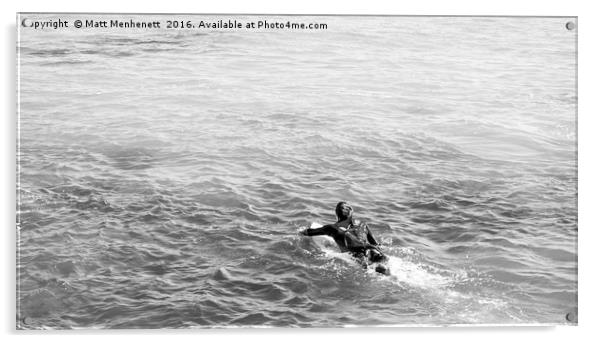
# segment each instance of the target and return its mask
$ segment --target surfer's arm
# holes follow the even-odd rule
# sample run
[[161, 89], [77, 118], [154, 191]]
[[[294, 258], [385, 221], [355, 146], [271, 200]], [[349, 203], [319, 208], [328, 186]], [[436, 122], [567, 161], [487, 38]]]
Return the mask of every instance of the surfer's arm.
[[363, 243], [365, 244], [357, 245], [366, 250], [372, 249], [381, 251], [380, 250], [380, 247], [376, 244], [375, 244]]
[[351, 240], [347, 240], [347, 245], [346, 247], [351, 251], [356, 252], [360, 252], [364, 253], [369, 250], [375, 250], [381, 252], [380, 248], [376, 245], [364, 243], [349, 241]]
[[379, 244], [374, 237], [369, 228], [367, 224], [366, 223], [366, 228], [367, 238], [368, 242], [372, 245], [378, 246]]
[[326, 225], [321, 227], [312, 229], [313, 228], [308, 228], [302, 231], [301, 232], [302, 235], [308, 236], [327, 235], [331, 236], [332, 234], [332, 229], [333, 229], [332, 225]]

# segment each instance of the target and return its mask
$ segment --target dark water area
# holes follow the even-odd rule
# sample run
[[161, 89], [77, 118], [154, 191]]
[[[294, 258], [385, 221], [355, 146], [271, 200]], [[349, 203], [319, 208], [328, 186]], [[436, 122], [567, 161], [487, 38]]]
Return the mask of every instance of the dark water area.
[[[18, 44], [20, 76], [18, 186], [17, 326], [23, 328], [176, 328], [230, 326], [328, 326], [478, 323], [484, 324], [567, 323], [566, 316], [577, 308], [577, 264], [575, 31], [566, 31], [563, 18], [534, 19], [508, 18], [384, 18], [321, 17], [330, 26], [327, 31], [63, 31], [21, 30]], [[362, 268], [325, 239], [301, 237], [297, 230], [314, 222], [332, 222], [337, 201], [350, 201], [358, 218], [368, 223], [391, 259], [389, 278]]]

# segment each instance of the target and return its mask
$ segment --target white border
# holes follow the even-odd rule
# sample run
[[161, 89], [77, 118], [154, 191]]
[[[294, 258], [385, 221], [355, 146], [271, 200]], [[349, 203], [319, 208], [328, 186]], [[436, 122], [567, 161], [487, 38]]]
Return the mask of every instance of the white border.
[[[600, 305], [600, 247], [602, 227], [597, 220], [599, 196], [602, 192], [599, 179], [602, 175], [599, 163], [602, 153], [600, 115], [600, 66], [600, 12], [589, 2], [572, 0], [529, 2], [522, 0], [510, 0], [494, 2], [478, 1], [432, 1], [424, 0], [408, 2], [362, 1], [327, 2], [323, 0], [310, 0], [294, 2], [276, 1], [235, 1], [217, 0], [212, 2], [192, 1], [188, 3], [171, 0], [151, 3], [139, 1], [126, 3], [122, 0], [104, 0], [96, 2], [70, 1], [22, 1], [2, 2], [3, 55], [2, 62], [4, 79], [2, 96], [5, 107], [2, 125], [2, 189], [0, 208], [3, 226], [2, 281], [2, 310], [0, 320], [3, 341], [45, 341], [66, 343], [84, 340], [94, 342], [117, 339], [122, 340], [143, 339], [156, 342], [163, 341], [174, 334], [179, 341], [194, 341], [212, 339], [231, 341], [265, 341], [272, 342], [313, 340], [319, 338], [348, 342], [417, 340], [421, 342], [439, 342], [460, 339], [464, 342], [506, 342], [510, 340], [541, 340], [556, 342], [590, 341], [601, 335], [597, 330]], [[111, 331], [44, 332], [15, 332], [15, 325], [15, 166], [16, 117], [15, 78], [15, 17], [17, 11], [34, 12], [103, 12], [242, 13], [333, 14], [375, 14], [542, 15], [579, 16], [579, 137], [579, 327], [482, 327], [422, 328], [272, 329], [195, 330]]]

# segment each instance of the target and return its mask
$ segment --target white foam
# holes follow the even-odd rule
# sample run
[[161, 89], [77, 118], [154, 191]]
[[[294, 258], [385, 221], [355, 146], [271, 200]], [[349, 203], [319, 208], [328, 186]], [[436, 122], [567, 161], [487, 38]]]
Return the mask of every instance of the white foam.
[[[451, 284], [453, 280], [425, 269], [419, 264], [394, 256], [389, 256], [389, 260], [387, 264], [391, 272], [391, 276], [396, 282], [415, 287], [436, 289], [445, 287]], [[324, 254], [328, 259], [338, 259], [352, 265], [358, 264], [350, 254], [341, 252], [336, 244], [330, 237], [324, 236], [314, 236], [312, 239], [314, 243]], [[414, 254], [415, 250], [404, 248], [399, 248], [403, 252], [409, 254]], [[310, 226], [312, 229], [321, 227], [323, 225], [313, 221]], [[375, 272], [369, 268], [370, 273]]]
[[398, 282], [420, 288], [442, 288], [451, 285], [453, 280], [425, 269], [419, 264], [394, 256], [389, 256], [388, 265], [391, 272], [391, 277], [395, 279]]
[[[467, 279], [469, 274], [463, 270], [452, 272], [448, 270], [441, 270], [434, 266], [417, 262], [415, 258], [408, 258], [420, 254], [412, 247], [392, 247], [387, 253], [389, 259], [387, 265], [391, 273], [389, 277], [376, 272], [372, 267], [366, 271], [380, 282], [390, 282], [402, 288], [410, 287], [426, 291], [430, 299], [438, 299], [448, 308], [456, 308], [455, 314], [460, 320], [472, 323], [481, 321], [492, 313], [503, 310], [507, 307], [507, 303], [501, 299], [483, 297], [476, 294], [467, 294], [454, 290], [454, 285]], [[321, 251], [328, 262], [323, 264], [322, 268], [334, 270], [337, 275], [348, 272], [346, 267], [342, 269], [338, 262], [344, 262], [345, 265], [359, 267], [358, 263], [350, 254], [341, 252], [333, 239], [327, 236], [312, 236], [312, 241], [315, 247]], [[312, 223], [309, 228], [317, 228], [323, 226], [318, 223]], [[393, 253], [408, 257], [407, 259], [390, 254]]]

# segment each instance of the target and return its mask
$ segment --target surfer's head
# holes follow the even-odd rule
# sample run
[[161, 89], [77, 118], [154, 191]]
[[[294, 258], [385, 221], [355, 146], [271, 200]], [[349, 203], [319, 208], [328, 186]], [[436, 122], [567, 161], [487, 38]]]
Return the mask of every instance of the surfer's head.
[[351, 217], [353, 212], [353, 208], [348, 204], [345, 202], [339, 202], [336, 207], [335, 209], [335, 213], [337, 217], [338, 221], [346, 220], [347, 219]]

